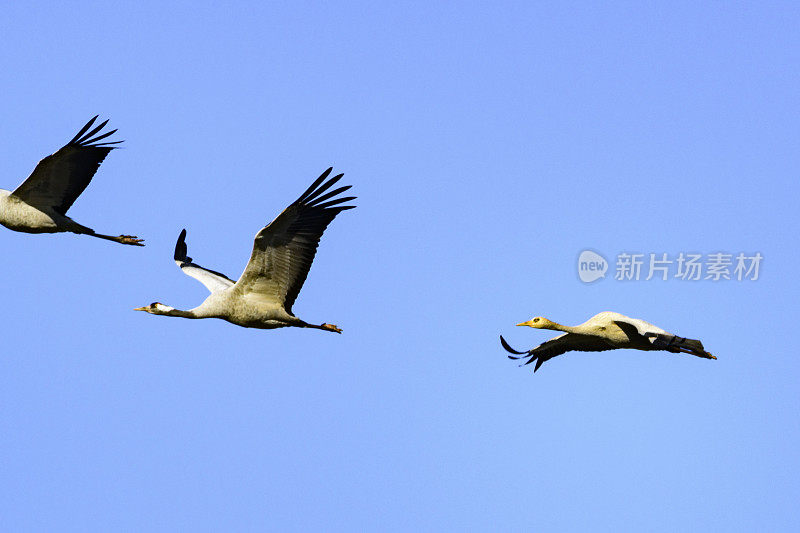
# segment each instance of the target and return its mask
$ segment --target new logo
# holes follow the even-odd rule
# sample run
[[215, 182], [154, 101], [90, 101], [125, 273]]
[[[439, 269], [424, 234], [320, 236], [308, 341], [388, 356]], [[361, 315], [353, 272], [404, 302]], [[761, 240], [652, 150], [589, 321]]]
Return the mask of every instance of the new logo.
[[608, 269], [608, 263], [604, 257], [597, 253], [590, 250], [585, 250], [580, 253], [578, 260], [578, 275], [581, 281], [586, 283], [590, 283], [605, 277], [605, 274]]

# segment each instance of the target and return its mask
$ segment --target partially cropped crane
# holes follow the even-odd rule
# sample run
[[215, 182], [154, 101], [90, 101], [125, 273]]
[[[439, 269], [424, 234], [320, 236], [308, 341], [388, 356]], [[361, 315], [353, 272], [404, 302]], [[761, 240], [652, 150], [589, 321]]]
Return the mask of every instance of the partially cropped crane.
[[152, 314], [196, 319], [205, 318], [219, 318], [243, 327], [270, 329], [290, 326], [312, 328], [341, 333], [341, 329], [334, 325], [325, 323], [318, 325], [308, 323], [293, 315], [292, 307], [306, 279], [322, 234], [331, 221], [342, 211], [356, 207], [342, 204], [356, 197], [335, 197], [352, 186], [340, 187], [326, 193], [344, 175], [340, 174], [325, 181], [331, 172], [330, 167], [295, 201], [280, 213], [278, 217], [257, 233], [250, 259], [239, 280], [235, 282], [223, 274], [198, 266], [187, 254], [186, 229], [181, 232], [176, 245], [174, 259], [184, 273], [198, 280], [212, 292], [199, 307], [188, 310], [181, 310], [156, 302], [136, 310]]
[[643, 350], [661, 350], [677, 353], [681, 352], [709, 359], [717, 358], [706, 351], [700, 341], [676, 336], [644, 320], [634, 319], [618, 313], [608, 311], [599, 313], [578, 326], [565, 326], [551, 321], [543, 317], [536, 317], [517, 325], [565, 332], [528, 351], [518, 351], [512, 348], [501, 335], [500, 340], [505, 350], [513, 354], [509, 359], [520, 359], [529, 358], [525, 365], [535, 362], [534, 373], [545, 361], [569, 351], [601, 351], [624, 348]]
[[0, 188], [0, 223], [11, 230], [29, 233], [48, 233], [69, 232], [88, 235], [128, 245], [143, 246], [141, 239], [131, 235], [110, 236], [97, 233], [92, 229], [76, 222], [66, 215], [67, 211], [90, 183], [100, 164], [119, 141], [99, 142], [113, 134], [116, 130], [99, 134], [107, 120], [89, 131], [98, 117], [96, 115], [62, 148], [39, 162], [30, 176], [12, 192]]

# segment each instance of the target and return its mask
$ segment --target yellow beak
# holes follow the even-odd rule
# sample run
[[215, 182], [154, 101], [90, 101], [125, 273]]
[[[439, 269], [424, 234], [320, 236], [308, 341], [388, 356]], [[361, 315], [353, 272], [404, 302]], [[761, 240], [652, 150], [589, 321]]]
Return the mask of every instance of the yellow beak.
[[531, 326], [530, 321], [527, 321], [522, 323], [516, 324], [516, 326]]
[[135, 311], [145, 311], [149, 308], [145, 307], [141, 307], [133, 309]]

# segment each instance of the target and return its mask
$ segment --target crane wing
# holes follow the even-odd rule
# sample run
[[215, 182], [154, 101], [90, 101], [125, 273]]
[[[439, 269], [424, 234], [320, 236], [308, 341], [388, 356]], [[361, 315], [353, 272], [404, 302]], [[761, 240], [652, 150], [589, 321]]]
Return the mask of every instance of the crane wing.
[[671, 335], [668, 332], [650, 323], [640, 319], [627, 318], [624, 320], [614, 320], [613, 322], [625, 332], [628, 337], [633, 340], [637, 334], [644, 337], [650, 337], [659, 334]]
[[534, 373], [538, 370], [545, 361], [569, 351], [602, 351], [614, 349], [615, 348], [601, 338], [587, 335], [583, 335], [571, 333], [564, 333], [541, 344], [526, 352], [521, 352], [511, 348], [501, 335], [501, 343], [505, 350], [517, 356], [507, 356], [513, 360], [529, 358], [524, 364], [526, 365], [535, 361]]
[[187, 255], [188, 249], [185, 241], [186, 231], [184, 228], [178, 238], [175, 249], [174, 258], [175, 262], [185, 274], [198, 280], [212, 293], [226, 289], [234, 285], [236, 283], [223, 274], [200, 266], [192, 262], [192, 258]]
[[35, 206], [52, 208], [63, 216], [78, 197], [87, 187], [103, 160], [114, 147], [109, 145], [121, 143], [123, 141], [99, 142], [116, 132], [117, 129], [97, 135], [108, 122], [104, 121], [100, 125], [89, 131], [98, 117], [96, 115], [80, 130], [76, 136], [63, 147], [51, 155], [46, 157], [39, 162], [32, 173], [12, 194], [29, 204]]
[[653, 350], [664, 350], [675, 353], [679, 352], [688, 353], [704, 358], [715, 359], [717, 358], [706, 351], [701, 341], [677, 336], [644, 321], [636, 320], [631, 323], [620, 321], [614, 321], [626, 334], [629, 338], [634, 339], [637, 334], [650, 343]]
[[326, 193], [344, 174], [340, 174], [326, 180], [333, 169], [328, 168], [300, 197], [280, 213], [280, 215], [256, 235], [250, 260], [236, 285], [243, 293], [259, 297], [283, 306], [286, 311], [291, 314], [293, 305], [306, 279], [322, 235], [329, 224], [340, 212], [356, 207], [352, 205], [338, 205], [355, 199], [355, 197], [335, 197], [352, 186], [340, 187]]

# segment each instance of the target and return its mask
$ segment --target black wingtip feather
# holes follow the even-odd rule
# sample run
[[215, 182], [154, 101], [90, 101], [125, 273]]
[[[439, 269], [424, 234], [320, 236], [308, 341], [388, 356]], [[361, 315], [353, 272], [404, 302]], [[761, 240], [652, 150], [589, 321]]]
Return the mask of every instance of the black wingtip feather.
[[[333, 170], [330, 166], [321, 176], [314, 181], [293, 204], [306, 208], [313, 208], [313, 211], [326, 218], [330, 217], [328, 222], [340, 212], [357, 206], [350, 206], [334, 207], [342, 203], [356, 199], [356, 196], [339, 198], [333, 198], [337, 195], [349, 190], [352, 186], [350, 185], [340, 187], [332, 191], [326, 192], [345, 175], [342, 172], [323, 182]], [[307, 216], [307, 221], [315, 218], [313, 214]]]
[[185, 242], [185, 238], [187, 233], [185, 228], [182, 230], [176, 243], [174, 255], [174, 260], [186, 263], [193, 261], [187, 254], [188, 252], [188, 248]]
[[500, 340], [503, 347], [507, 352], [518, 355], [526, 355], [529, 353], [527, 352], [519, 351], [512, 348], [502, 336], [501, 334], [500, 336]]
[[106, 147], [112, 149], [116, 149], [119, 147], [108, 146], [111, 145], [120, 144], [126, 141], [122, 140], [118, 140], [120, 141], [112, 141], [100, 143], [96, 143], [91, 145], [93, 147]]
[[[108, 137], [113, 134], [118, 130], [116, 129], [110, 131], [91, 139], [86, 140], [81, 143], [87, 145], [98, 143], [97, 142]], [[120, 142], [122, 141], [118, 141], [116, 142]], [[86, 136], [89, 137], [89, 135]]]
[[332, 171], [332, 167], [330, 167], [320, 175], [300, 196], [296, 201], [296, 203], [301, 203], [307, 199], [306, 197], [320, 185], [327, 177]]
[[[325, 203], [312, 206], [319, 209], [327, 209], [329, 208], [345, 202], [350, 201], [355, 199], [355, 197], [344, 197], [342, 198], [335, 199]], [[354, 207], [356, 206], [351, 206]]]
[[81, 138], [85, 132], [89, 129], [99, 116], [100, 115], [96, 115], [91, 119], [90, 119], [68, 144], [73, 144]]
[[322, 188], [318, 189], [313, 195], [305, 200], [303, 204], [310, 206], [314, 206], [319, 204], [341, 193], [346, 191], [352, 187], [351, 185], [340, 187], [321, 196], [317, 195], [322, 192], [335, 182], [332, 180], [325, 184]]
[[83, 136], [77, 143], [82, 144], [89, 142], [88, 140], [94, 135], [98, 133], [108, 122], [108, 119], [107, 119], [88, 133]]
[[[343, 177], [343, 174], [338, 174], [340, 175], [335, 176], [307, 195], [302, 199], [302, 203], [306, 205], [312, 205], [320, 201], [320, 195], [327, 190], [336, 183]], [[328, 193], [327, 197], [329, 195], [332, 193]]]
[[117, 132], [117, 129], [104, 133], [96, 137], [93, 136], [97, 134], [108, 124], [109, 120], [106, 120], [90, 131], [89, 130], [100, 115], [95, 115], [66, 145], [74, 145], [82, 147], [105, 148], [114, 149], [110, 145], [123, 143], [125, 141], [109, 141], [101, 143], [98, 142]]

